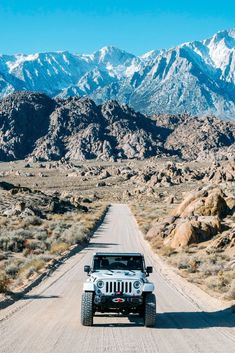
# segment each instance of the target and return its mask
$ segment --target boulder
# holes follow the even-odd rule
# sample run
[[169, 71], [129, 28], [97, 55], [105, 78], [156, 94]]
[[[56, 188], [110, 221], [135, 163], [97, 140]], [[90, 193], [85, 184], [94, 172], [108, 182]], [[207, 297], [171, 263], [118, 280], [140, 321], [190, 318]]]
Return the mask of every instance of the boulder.
[[200, 217], [195, 217], [191, 219], [183, 219], [176, 227], [171, 233], [169, 238], [166, 243], [173, 248], [178, 248], [187, 246], [194, 243], [199, 243], [210, 239], [220, 231], [221, 227], [220, 221], [219, 221], [218, 217], [208, 216], [204, 216]]
[[232, 230], [226, 231], [221, 234], [218, 238], [214, 240], [208, 249], [208, 251], [209, 253], [214, 251], [215, 250], [225, 250], [228, 252], [232, 253], [232, 249], [235, 255], [235, 229]]
[[185, 247], [186, 246], [192, 243], [195, 243], [197, 239], [197, 235], [196, 230], [191, 221], [185, 220], [176, 226], [172, 233], [172, 239], [168, 239], [165, 243], [169, 245], [173, 248]]
[[158, 237], [165, 238], [172, 232], [175, 227], [175, 225], [174, 223], [176, 219], [176, 217], [174, 217], [168, 216], [170, 217], [166, 217], [162, 222], [158, 222], [153, 225], [147, 233], [145, 238], [149, 240], [155, 237]]
[[165, 201], [167, 204], [173, 204], [175, 200], [175, 197], [172, 195], [171, 195], [167, 197]]
[[101, 174], [99, 179], [101, 180], [109, 178], [111, 175], [106, 169], [102, 174]]
[[230, 195], [227, 199], [226, 197], [226, 203], [232, 214], [235, 210], [235, 197], [231, 196]]
[[178, 216], [182, 216], [183, 213], [187, 214], [188, 211], [190, 213], [187, 209], [192, 203], [196, 201], [200, 198], [208, 195], [208, 192], [204, 190], [199, 190], [201, 191], [192, 192], [187, 195], [187, 196], [178, 207], [174, 212], [174, 215]]
[[19, 212], [20, 213], [24, 211], [26, 207], [26, 206], [25, 202], [18, 202], [15, 206], [14, 208], [15, 212]]
[[211, 189], [205, 189], [189, 194], [187, 198], [182, 202], [175, 212], [176, 215], [184, 218], [192, 216], [217, 216], [221, 218], [225, 217], [229, 213], [229, 209], [226, 202], [223, 194], [221, 190], [217, 188]]
[[216, 216], [216, 215], [221, 218], [225, 217], [228, 213], [228, 207], [225, 200], [222, 195], [221, 191], [217, 190], [216, 190], [210, 194], [209, 195], [205, 200], [205, 206], [203, 211], [201, 212], [205, 214], [201, 214], [203, 215], [208, 216]]
[[106, 186], [106, 182], [105, 181], [101, 181], [97, 183], [96, 186], [97, 187], [102, 187]]

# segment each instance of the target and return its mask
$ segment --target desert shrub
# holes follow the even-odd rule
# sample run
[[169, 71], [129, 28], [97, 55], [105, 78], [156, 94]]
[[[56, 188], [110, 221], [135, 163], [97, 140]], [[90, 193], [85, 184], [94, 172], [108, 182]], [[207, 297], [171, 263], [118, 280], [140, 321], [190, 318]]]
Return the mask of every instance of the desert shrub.
[[14, 230], [10, 232], [6, 233], [6, 235], [0, 237], [0, 249], [4, 251], [21, 252], [22, 252], [24, 248], [24, 244], [25, 240], [31, 238], [32, 236], [31, 232], [23, 229], [17, 229], [19, 230]]
[[229, 299], [235, 300], [235, 279], [232, 280], [232, 281], [229, 289], [227, 295]]
[[19, 271], [19, 274], [22, 278], [23, 277], [29, 278], [33, 273], [38, 272], [45, 266], [45, 261], [43, 260], [44, 259], [31, 257], [30, 259], [23, 264]]
[[139, 225], [141, 230], [143, 234], [147, 234], [147, 233], [150, 229], [151, 228], [151, 224], [150, 224], [146, 222], [141, 223], [143, 224], [139, 223]]
[[189, 273], [194, 273], [198, 272], [198, 269], [201, 263], [201, 259], [197, 256], [190, 256], [186, 253], [178, 253], [178, 255], [175, 251], [174, 255], [176, 255], [170, 262], [176, 266], [179, 270], [185, 270]]
[[25, 218], [23, 223], [25, 227], [27, 227], [31, 225], [34, 226], [39, 226], [43, 223], [42, 219], [36, 216], [29, 216]]
[[215, 263], [211, 263], [206, 261], [202, 263], [201, 263], [198, 269], [201, 272], [206, 276], [213, 276], [219, 273], [223, 268], [223, 264]]
[[211, 276], [207, 278], [206, 277], [205, 282], [206, 286], [211, 289], [215, 289], [215, 290], [219, 288], [220, 286], [220, 281], [218, 277], [219, 276]]
[[194, 273], [198, 271], [198, 269], [201, 263], [200, 259], [199, 259], [195, 256], [191, 258], [189, 258], [187, 271], [190, 273]]
[[42, 254], [37, 257], [45, 262], [48, 262], [52, 260], [54, 258], [53, 255], [49, 254]]
[[25, 269], [24, 273], [24, 277], [28, 279], [36, 273], [36, 272], [34, 267], [29, 267]]
[[197, 251], [197, 247], [191, 245], [189, 246], [185, 246], [184, 248], [184, 252], [190, 255], [191, 254], [195, 254]]
[[35, 250], [39, 250], [39, 249], [44, 251], [45, 249], [46, 251], [46, 246], [44, 242], [38, 240], [32, 239], [30, 239], [25, 245], [25, 247], [33, 251]]
[[48, 239], [44, 241], [44, 244], [47, 252], [49, 249], [50, 251], [51, 245], [50, 239]]
[[160, 252], [162, 256], [164, 256], [168, 257], [174, 254], [175, 253], [176, 253], [175, 249], [171, 248], [173, 247], [167, 246], [166, 245], [162, 247]]
[[228, 293], [230, 287], [231, 279], [230, 275], [228, 275], [222, 271], [220, 271], [217, 275], [213, 276], [209, 276], [209, 277], [205, 279], [205, 283], [207, 287], [216, 291], [223, 293]]
[[8, 277], [4, 271], [1, 271], [0, 274], [0, 293], [4, 293], [7, 292], [10, 281], [9, 277]]
[[235, 274], [234, 271], [227, 271], [221, 270], [218, 274], [220, 279], [223, 286], [227, 286], [229, 290], [229, 288], [232, 282], [235, 278]]
[[50, 228], [49, 226], [49, 231], [48, 231], [50, 235], [49, 239], [48, 239], [50, 243], [52, 243], [60, 240], [61, 236], [65, 230], [69, 228], [72, 225], [62, 222], [58, 222], [58, 224], [53, 224]]
[[35, 248], [37, 249], [33, 250], [33, 254], [35, 255], [39, 255], [43, 254], [44, 250], [43, 250], [39, 248]]
[[7, 259], [6, 258], [6, 254], [4, 252], [0, 251], [0, 261]]
[[151, 245], [153, 249], [157, 251], [161, 249], [163, 246], [163, 238], [159, 237], [146, 237], [145, 235], [145, 239], [151, 239]]
[[72, 245], [81, 243], [82, 242], [86, 239], [85, 231], [84, 226], [83, 226], [80, 224], [74, 224], [68, 229], [64, 231], [61, 237], [61, 240]]
[[50, 253], [53, 254], [59, 255], [60, 254], [64, 252], [69, 249], [69, 244], [65, 242], [56, 242], [58, 243], [53, 243], [51, 246]]
[[10, 263], [12, 264], [8, 264], [5, 268], [6, 275], [11, 276], [9, 277], [15, 278], [18, 272], [19, 268], [15, 263]]
[[51, 233], [53, 234], [57, 234], [59, 235], [70, 226], [71, 225], [69, 225], [63, 221], [59, 221], [57, 222], [52, 222], [48, 225], [48, 229], [53, 232]]
[[44, 230], [38, 229], [34, 231], [35, 237], [36, 239], [41, 240], [43, 241], [47, 239], [48, 235], [46, 231]]
[[181, 254], [177, 259], [176, 261], [176, 265], [178, 269], [188, 269], [189, 264], [189, 260], [188, 257], [183, 254]]
[[9, 236], [4, 236], [0, 238], [0, 249], [2, 249], [4, 251], [20, 252], [23, 250], [24, 240], [22, 237], [13, 236], [11, 235], [7, 235]]
[[23, 229], [19, 229], [15, 232], [19, 235], [20, 235], [26, 239], [31, 238], [32, 238], [32, 234], [31, 230]]
[[25, 248], [22, 253], [24, 257], [27, 257], [31, 252], [29, 248]]
[[7, 218], [5, 217], [0, 217], [0, 227], [6, 226], [8, 222]]

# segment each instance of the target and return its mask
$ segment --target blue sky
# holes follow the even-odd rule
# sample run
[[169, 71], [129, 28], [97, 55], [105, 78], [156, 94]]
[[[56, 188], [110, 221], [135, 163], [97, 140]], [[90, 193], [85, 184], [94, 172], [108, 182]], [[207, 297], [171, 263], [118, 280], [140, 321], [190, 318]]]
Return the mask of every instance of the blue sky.
[[207, 38], [219, 30], [235, 27], [235, 0], [229, 0], [120, 0], [0, 0], [0, 31], [1, 35], [0, 48], [0, 53], [30, 53], [42, 51], [67, 50], [78, 53], [90, 53], [106, 45], [113, 45], [138, 55], [152, 49], [168, 48], [186, 41]]

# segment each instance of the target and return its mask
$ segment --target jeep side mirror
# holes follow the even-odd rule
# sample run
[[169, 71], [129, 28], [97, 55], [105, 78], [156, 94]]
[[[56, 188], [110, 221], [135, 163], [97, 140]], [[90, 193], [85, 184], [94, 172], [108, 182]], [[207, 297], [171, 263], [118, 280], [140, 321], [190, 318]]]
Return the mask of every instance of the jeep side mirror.
[[91, 269], [92, 268], [88, 265], [85, 265], [84, 268], [84, 273], [85, 271], [88, 275], [90, 273]]
[[148, 275], [153, 272], [153, 270], [152, 266], [148, 266], [147, 265], [146, 270], [147, 275]]

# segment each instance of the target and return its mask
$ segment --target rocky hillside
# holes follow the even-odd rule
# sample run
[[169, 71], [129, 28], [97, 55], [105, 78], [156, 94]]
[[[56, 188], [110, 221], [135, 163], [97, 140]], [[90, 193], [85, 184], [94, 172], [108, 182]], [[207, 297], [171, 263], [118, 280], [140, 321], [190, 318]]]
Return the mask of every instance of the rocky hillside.
[[0, 159], [2, 160], [23, 159], [27, 155], [32, 152], [35, 146], [35, 142], [39, 138], [47, 133], [50, 119], [50, 115], [54, 110], [56, 105], [55, 101], [44, 95], [29, 93], [18, 93], [9, 96], [1, 101], [0, 102]]
[[114, 158], [142, 158], [164, 153], [161, 127], [157, 127], [155, 123], [141, 114], [135, 112], [126, 105], [120, 105], [114, 101], [110, 101], [98, 107], [93, 101], [87, 98], [69, 98], [65, 100], [53, 100], [43, 94], [31, 93], [16, 93], [0, 101], [0, 139], [1, 143], [0, 154], [2, 160], [22, 159], [30, 155], [34, 156], [39, 159], [45, 160], [65, 158], [82, 160], [89, 159], [102, 159], [106, 160]]
[[222, 158], [233, 157], [233, 153], [235, 138], [235, 124], [230, 122], [226, 122], [211, 116], [196, 117], [191, 117], [185, 114], [183, 115], [165, 115], [155, 116], [153, 118], [158, 126], [168, 129], [168, 135], [164, 146], [167, 150], [171, 150], [175, 152], [178, 150], [181, 157], [187, 160], [191, 159], [204, 159], [210, 156], [213, 158], [216, 154], [218, 158]]
[[7, 161], [26, 158], [32, 155], [39, 160], [58, 160], [62, 158], [81, 160], [91, 159], [114, 160], [119, 158], [130, 159], [141, 159], [153, 156], [165, 156], [173, 155], [187, 159], [206, 158], [210, 153], [211, 157], [225, 158], [226, 155], [233, 158], [233, 153], [235, 137], [235, 124], [231, 122], [225, 122], [214, 117], [190, 117], [186, 115], [162, 115], [149, 117], [137, 112], [125, 105], [121, 105], [114, 101], [110, 101], [98, 106], [91, 99], [74, 97], [65, 99], [52, 99], [43, 94], [26, 92], [17, 92], [5, 98], [0, 101], [0, 160]]
[[235, 84], [235, 30], [218, 32], [209, 39], [181, 44], [175, 48], [152, 51], [141, 56], [137, 56], [113, 47], [105, 47], [90, 55], [80, 55], [67, 52], [52, 52], [27, 55], [20, 54], [14, 55], [0, 55], [0, 96], [5, 96], [15, 91], [26, 90], [45, 93], [51, 97], [89, 96], [98, 104], [102, 104], [106, 101], [112, 99], [127, 104], [133, 108], [146, 114], [161, 113], [168, 113], [172, 114], [188, 112], [192, 115], [211, 114], [222, 117], [229, 118], [235, 118], [235, 98], [234, 94]]

